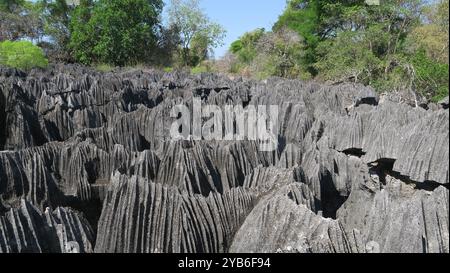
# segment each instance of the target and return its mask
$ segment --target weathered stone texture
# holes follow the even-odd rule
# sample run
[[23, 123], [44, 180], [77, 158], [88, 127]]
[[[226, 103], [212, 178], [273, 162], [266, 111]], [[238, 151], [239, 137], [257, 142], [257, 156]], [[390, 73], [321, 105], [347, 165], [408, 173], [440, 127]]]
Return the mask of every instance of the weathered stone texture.
[[[361, 253], [369, 252], [449, 252], [449, 119], [448, 98], [437, 104], [428, 104], [415, 98], [395, 93], [379, 96], [371, 88], [352, 84], [331, 85], [275, 78], [257, 81], [211, 74], [191, 75], [177, 72], [165, 73], [149, 70], [118, 71], [101, 73], [75, 65], [57, 65], [46, 70], [36, 70], [26, 73], [14, 69], [0, 68], [0, 252], [315, 252]], [[252, 140], [194, 140], [174, 141], [169, 134], [174, 118], [170, 117], [171, 108], [179, 104], [185, 105], [192, 111], [194, 98], [224, 108], [229, 105], [242, 107], [244, 112], [252, 105], [278, 105], [278, 148], [272, 152], [261, 152], [259, 142]]]

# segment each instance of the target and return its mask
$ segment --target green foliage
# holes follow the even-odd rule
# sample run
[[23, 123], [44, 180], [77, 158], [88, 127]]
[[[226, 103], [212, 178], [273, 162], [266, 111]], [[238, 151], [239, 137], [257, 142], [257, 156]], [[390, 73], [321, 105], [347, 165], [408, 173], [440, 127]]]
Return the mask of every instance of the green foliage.
[[52, 51], [50, 57], [55, 61], [71, 61], [71, 58], [68, 46], [70, 39], [70, 23], [71, 17], [74, 7], [73, 5], [68, 5], [66, 0], [38, 0], [35, 5], [41, 15], [43, 23], [43, 31], [47, 37], [51, 40], [51, 45], [46, 45], [49, 47], [46, 51]]
[[180, 41], [178, 30], [174, 27], [160, 27], [160, 30], [158, 32], [158, 43], [157, 47], [153, 53], [152, 59], [149, 61], [154, 65], [161, 67], [169, 67], [176, 66], [179, 60], [177, 55]]
[[230, 46], [230, 51], [235, 54], [239, 52], [239, 51], [243, 49], [243, 44], [241, 40], [237, 40], [233, 42], [232, 43]]
[[92, 10], [94, 7], [94, 2], [91, 0], [81, 0], [79, 5], [77, 6], [72, 15], [69, 25], [71, 35], [68, 47], [71, 49], [73, 57], [79, 62], [85, 64], [89, 64], [95, 61], [92, 59], [94, 58], [93, 49], [95, 45], [95, 40], [92, 40], [92, 37], [94, 29], [92, 24], [89, 24], [91, 18]]
[[[448, 0], [439, 0], [431, 2], [422, 0], [383, 0], [379, 6], [376, 1], [360, 0], [290, 0], [285, 10], [273, 27], [273, 32], [256, 31], [247, 33], [231, 44], [230, 51], [236, 59], [228, 65], [229, 70], [262, 78], [273, 76], [308, 78], [312, 76], [331, 83], [348, 82], [361, 83], [372, 86], [380, 92], [411, 90], [435, 101], [448, 95], [448, 41], [449, 37]], [[302, 39], [295, 41], [286, 36], [287, 30], [295, 31]]]
[[272, 30], [277, 31], [283, 28], [287, 28], [296, 31], [304, 40], [305, 47], [304, 50], [305, 52], [302, 61], [302, 65], [306, 67], [310, 73], [315, 74], [314, 68], [311, 66], [315, 61], [315, 50], [320, 40], [321, 19], [323, 15], [323, 10], [322, 6], [328, 1], [312, 0], [314, 1], [302, 0], [292, 0], [288, 2], [287, 7], [274, 26]]
[[370, 42], [365, 32], [353, 32], [349, 31], [340, 33], [338, 37], [332, 40], [327, 40], [320, 43], [317, 49], [318, 55], [320, 56], [318, 60], [315, 64], [315, 68], [319, 71], [319, 77], [325, 80], [338, 82], [345, 81], [361, 82], [369, 84], [373, 81], [376, 74], [382, 65], [382, 61], [376, 56], [371, 48]]
[[7, 12], [12, 12], [17, 9], [24, 6], [25, 2], [25, 0], [0, 0], [0, 11]]
[[289, 1], [286, 9], [284, 12], [279, 18], [277, 22], [274, 26], [275, 31], [286, 27], [295, 31], [304, 38], [307, 45], [313, 47], [318, 43], [319, 39], [318, 35], [318, 31], [320, 27], [320, 15], [322, 2], [327, 2], [325, 1], [318, 1], [296, 0]]
[[202, 61], [207, 59], [208, 57], [208, 37], [198, 34], [198, 35], [194, 36], [191, 42], [190, 47], [190, 57], [189, 64], [192, 66], [196, 66], [202, 62]]
[[[270, 57], [267, 58], [269, 70], [264, 76], [276, 76], [290, 78], [309, 78], [309, 73], [303, 70], [300, 64], [305, 52], [303, 46], [302, 39], [296, 33], [283, 28], [282, 30], [274, 33], [269, 33], [259, 40], [257, 51], [259, 52], [258, 56], [266, 55]], [[259, 63], [258, 58], [254, 63]]]
[[418, 25], [410, 34], [407, 40], [408, 47], [407, 48], [410, 56], [410, 61], [414, 69], [414, 86], [417, 92], [427, 97], [436, 102], [449, 95], [449, 46], [449, 0], [441, 0], [434, 4], [426, 6], [423, 13], [426, 18], [427, 23]]
[[[357, 5], [339, 7], [339, 3], [325, 5], [324, 9], [339, 11], [338, 17], [341, 24], [336, 29], [334, 35], [320, 42], [317, 48], [317, 60], [314, 65], [320, 78], [334, 82], [345, 81], [353, 81], [371, 85], [381, 92], [396, 90], [412, 90], [429, 98], [440, 97], [449, 91], [444, 85], [448, 84], [448, 64], [442, 63], [448, 59], [448, 30], [446, 36], [444, 28], [439, 29], [437, 25], [430, 19], [421, 22], [422, 15], [428, 8], [437, 9], [416, 0], [401, 0], [399, 1], [386, 1], [381, 5], [377, 6]], [[333, 19], [329, 16], [328, 21]]]
[[207, 60], [203, 61], [195, 67], [192, 67], [190, 70], [191, 74], [195, 74], [193, 75], [204, 73], [209, 73], [217, 70], [215, 66], [215, 62], [213, 61], [212, 61]]
[[122, 66], [128, 64], [132, 64], [146, 60], [156, 46], [157, 41], [156, 28], [163, 4], [161, 0], [100, 0], [94, 3], [92, 1], [84, 0], [75, 10], [70, 26], [72, 33], [69, 46], [73, 51], [76, 59], [81, 62], [87, 64], [95, 62], [112, 64]]
[[282, 27], [287, 27], [297, 32], [300, 36], [304, 38], [305, 48], [305, 53], [301, 63], [314, 75], [321, 72], [315, 70], [317, 66], [315, 64], [321, 56], [320, 55], [323, 51], [323, 45], [320, 53], [316, 51], [321, 42], [326, 42], [337, 37], [343, 32], [358, 32], [365, 31], [371, 28], [371, 31], [378, 28], [380, 33], [388, 33], [392, 38], [387, 47], [383, 48], [377, 48], [381, 51], [375, 54], [395, 53], [399, 44], [404, 40], [409, 29], [418, 19], [418, 8], [420, 0], [386, 0], [380, 5], [369, 5], [363, 0], [342, 1], [320, 0], [290, 0], [286, 9], [274, 26], [274, 30], [278, 30]]
[[181, 60], [179, 61], [185, 66], [194, 66], [207, 58], [208, 51], [221, 45], [226, 32], [221, 25], [213, 22], [202, 11], [199, 4], [199, 0], [172, 0], [168, 11], [169, 17], [169, 24], [171, 28], [178, 30], [180, 43], [178, 56]]
[[438, 62], [448, 64], [449, 56], [449, 12], [449, 0], [440, 0], [437, 4], [426, 7], [423, 12], [425, 18], [428, 23], [419, 25], [414, 29], [410, 35], [409, 40], [411, 47], [416, 50], [424, 49], [428, 57]]
[[432, 99], [432, 101], [437, 102], [449, 95], [449, 65], [444, 63], [440, 63], [435, 61], [428, 57], [425, 50], [421, 50], [414, 55], [411, 61], [414, 67], [415, 71], [415, 75], [414, 82], [416, 90], [421, 94]]
[[108, 64], [98, 64], [94, 66], [97, 71], [104, 72], [110, 72], [114, 70], [114, 67]]
[[38, 40], [42, 37], [43, 31], [42, 32], [43, 24], [41, 17], [41, 13], [38, 7], [38, 5], [33, 2], [22, 0], [0, 0], [0, 41], [9, 40], [15, 41], [23, 39]]
[[253, 61], [257, 54], [257, 48], [256, 50], [257, 45], [260, 40], [265, 34], [265, 30], [262, 28], [246, 33], [236, 41], [231, 44], [230, 51], [238, 56], [239, 61], [245, 64], [249, 64]]
[[209, 72], [211, 71], [205, 66], [201, 65], [199, 66], [198, 66], [191, 68], [191, 74], [195, 75], [198, 74]]
[[29, 42], [12, 43], [11, 41], [30, 41], [42, 47], [50, 61], [77, 62], [94, 66], [101, 71], [111, 71], [116, 65], [128, 70], [140, 64], [162, 67], [168, 72], [174, 67], [190, 66], [193, 74], [217, 70], [225, 73], [230, 72], [260, 78], [275, 76], [306, 79], [313, 77], [328, 82], [354, 82], [370, 85], [380, 92], [409, 90], [413, 91], [435, 101], [448, 95], [449, 35], [449, 0], [382, 0], [378, 6], [374, 0], [288, 0], [286, 8], [270, 32], [260, 28], [244, 34], [230, 46], [230, 53], [220, 61], [210, 62], [212, 49], [221, 44], [226, 32], [220, 25], [211, 21], [201, 9], [198, 0], [171, 0], [167, 27], [161, 26], [160, 20], [163, 4], [163, 0], [80, 0], [78, 5], [68, 4], [67, 0], [0, 0], [0, 41], [8, 41], [2, 44], [2, 64], [27, 69], [36, 66], [45, 66], [48, 62], [40, 49]]
[[230, 64], [230, 72], [239, 72], [243, 74], [249, 73], [260, 79], [275, 76], [291, 78], [301, 77], [302, 78], [309, 78], [309, 74], [299, 65], [304, 55], [304, 47], [301, 39], [296, 32], [285, 29], [281, 29], [276, 32], [267, 32], [263, 29], [258, 29], [254, 31], [246, 33], [238, 40], [232, 43], [230, 50], [237, 58], [237, 62]]
[[29, 70], [32, 68], [38, 67], [45, 68], [48, 64], [48, 62], [44, 55], [43, 51], [38, 47], [34, 45], [28, 41], [5, 41], [0, 43], [0, 64], [15, 68], [18, 68], [24, 70]]

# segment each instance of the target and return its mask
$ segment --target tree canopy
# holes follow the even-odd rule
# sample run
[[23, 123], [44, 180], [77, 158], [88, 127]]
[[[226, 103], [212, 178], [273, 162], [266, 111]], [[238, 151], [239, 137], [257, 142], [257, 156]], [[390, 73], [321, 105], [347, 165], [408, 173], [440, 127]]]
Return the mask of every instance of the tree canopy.
[[[300, 71], [297, 76], [305, 78], [307, 74], [317, 79], [334, 83], [343, 82], [353, 82], [371, 85], [381, 92], [409, 90], [436, 101], [448, 95], [448, 20], [448, 0], [429, 1], [419, 0], [390, 0], [380, 1], [346, 0], [290, 0], [285, 10], [273, 27], [272, 33], [284, 32], [288, 29], [294, 31], [301, 37], [301, 46], [285, 55], [295, 62], [296, 71]], [[271, 34], [259, 30], [245, 34], [232, 44], [229, 50], [237, 56], [238, 63], [233, 67], [251, 67], [258, 49], [257, 43], [248, 41], [254, 38]], [[281, 71], [277, 70], [269, 75], [285, 75]], [[274, 62], [268, 62], [269, 67]]]
[[45, 68], [48, 64], [48, 60], [46, 59], [42, 50], [28, 41], [5, 41], [0, 43], [0, 64], [11, 67], [26, 70], [37, 67]]
[[83, 63], [88, 64], [98, 62], [116, 65], [123, 65], [141, 62], [147, 58], [156, 46], [157, 42], [157, 30], [158, 18], [162, 10], [163, 4], [161, 0], [99, 0], [94, 5], [93, 1], [84, 0], [75, 9], [73, 17], [70, 24], [71, 34], [69, 46], [73, 51], [76, 59]]
[[222, 26], [211, 21], [208, 17], [201, 9], [199, 4], [199, 0], [172, 0], [168, 10], [169, 18], [169, 25], [178, 31], [180, 36], [180, 54], [184, 65], [197, 65], [198, 63], [206, 58], [209, 50], [218, 46], [221, 45], [225, 34], [226, 33]]
[[[213, 49], [222, 44], [226, 32], [223, 27], [211, 20], [200, 7], [200, 0], [172, 0], [167, 7], [167, 24], [162, 23], [163, 0], [0, 0], [0, 42], [6, 41], [13, 42], [27, 41], [41, 48], [50, 62], [76, 62], [88, 65], [119, 66], [142, 64], [172, 69], [190, 67], [196, 72], [209, 71], [220, 68], [222, 72], [235, 73], [258, 78], [276, 76], [289, 78], [312, 79], [329, 83], [352, 82], [373, 86], [379, 92], [405, 91], [417, 93], [435, 102], [448, 95], [449, 37], [449, 0], [288, 0], [286, 7], [271, 30], [259, 29], [247, 32], [230, 45], [229, 53], [220, 61], [211, 60]], [[8, 48], [25, 52], [18, 44], [6, 44]], [[28, 51], [38, 54], [34, 47], [27, 44]]]

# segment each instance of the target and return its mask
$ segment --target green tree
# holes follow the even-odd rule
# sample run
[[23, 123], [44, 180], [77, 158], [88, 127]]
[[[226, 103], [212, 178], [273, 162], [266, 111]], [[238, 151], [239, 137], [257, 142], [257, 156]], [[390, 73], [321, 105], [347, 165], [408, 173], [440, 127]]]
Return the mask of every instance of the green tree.
[[309, 73], [299, 65], [304, 53], [304, 44], [301, 37], [294, 31], [283, 28], [275, 32], [267, 32], [263, 29], [259, 29], [246, 33], [230, 45], [230, 51], [236, 56], [237, 62], [233, 63], [230, 69], [234, 71], [239, 71], [244, 75], [249, 73], [258, 78], [266, 78], [271, 76], [275, 76], [291, 78], [309, 78]]
[[23, 39], [39, 40], [43, 34], [43, 26], [39, 10], [34, 2], [22, 0], [0, 0], [0, 41], [9, 40], [13, 41]]
[[[274, 26], [274, 30], [286, 27], [299, 33], [300, 36], [304, 38], [306, 54], [304, 56], [302, 65], [307, 66], [312, 74], [318, 73], [314, 64], [320, 55], [316, 50], [320, 43], [335, 38], [342, 32], [359, 32], [364, 31], [373, 26], [382, 27], [384, 31], [392, 35], [392, 38], [380, 54], [393, 53], [397, 51], [398, 47], [403, 41], [411, 27], [418, 21], [420, 8], [422, 1], [418, 0], [385, 0], [379, 5], [374, 5], [371, 1], [357, 0], [290, 0], [286, 9]], [[323, 46], [321, 51], [323, 54]]]
[[407, 51], [413, 72], [412, 78], [413, 82], [413, 86], [417, 92], [429, 98], [433, 101], [438, 101], [449, 95], [449, 38], [449, 0], [441, 0], [424, 7], [423, 12], [423, 23], [414, 28], [407, 39]]
[[425, 18], [425, 23], [420, 25], [413, 29], [410, 35], [411, 42], [411, 46], [419, 50], [425, 50], [428, 57], [440, 63], [444, 63], [448, 64], [449, 56], [449, 0], [441, 0], [424, 8], [423, 15]]
[[201, 34], [197, 34], [199, 35], [194, 36], [191, 42], [190, 47], [190, 58], [189, 62], [191, 66], [196, 66], [200, 64], [204, 60], [208, 59], [208, 37], [205, 36]]
[[370, 84], [373, 79], [374, 74], [378, 71], [381, 66], [381, 61], [370, 49], [370, 42], [364, 32], [349, 32], [340, 33], [338, 37], [332, 40], [328, 40], [323, 42], [318, 46], [317, 51], [322, 57], [315, 63], [315, 67], [319, 73], [319, 77], [325, 80], [336, 82], [352, 81], [355, 82], [363, 82]]
[[430, 99], [434, 102], [437, 102], [449, 95], [449, 65], [445, 63], [439, 63], [429, 57], [426, 51], [422, 49], [415, 53], [410, 60], [412, 65], [414, 74], [413, 74], [411, 79], [414, 85], [414, 89], [420, 94]]
[[[193, 52], [193, 47], [198, 46], [200, 42], [206, 45], [206, 50], [211, 50], [222, 44], [223, 39], [226, 33], [222, 26], [213, 22], [204, 14], [199, 5], [199, 0], [172, 0], [168, 10], [169, 18], [169, 25], [179, 31], [180, 35], [180, 53], [182, 64], [186, 66], [194, 66], [205, 57], [203, 56], [192, 56]], [[195, 63], [191, 63], [194, 59]]]
[[28, 70], [35, 67], [40, 67], [45, 68], [48, 64], [48, 62], [44, 55], [42, 49], [34, 45], [28, 41], [5, 41], [0, 43], [0, 64], [8, 66], [25, 70]]
[[90, 64], [94, 62], [98, 57], [94, 55], [93, 50], [96, 44], [96, 40], [92, 40], [93, 33], [94, 27], [90, 22], [92, 15], [92, 11], [94, 7], [94, 0], [81, 0], [78, 6], [74, 10], [72, 14], [69, 25], [69, 29], [71, 34], [68, 46], [70, 50], [72, 56], [79, 62], [85, 64]]
[[230, 49], [231, 53], [237, 54], [239, 61], [245, 64], [249, 64], [253, 61], [257, 54], [257, 45], [259, 41], [265, 34], [265, 28], [261, 28], [250, 32], [246, 33], [237, 40], [231, 44]]
[[159, 22], [159, 16], [162, 10], [163, 4], [162, 0], [100, 0], [96, 2], [84, 0], [76, 8], [70, 24], [71, 32], [71, 36], [69, 45], [73, 52], [76, 59], [81, 62], [86, 64], [90, 64], [94, 62], [111, 64], [122, 66], [129, 64], [134, 64], [148, 60], [152, 51], [156, 48], [157, 42], [157, 37], [156, 33]]
[[[318, 79], [333, 83], [346, 82], [354, 82], [374, 86], [379, 92], [400, 91], [411, 91], [433, 100], [437, 100], [448, 94], [448, 49], [449, 33], [448, 0], [437, 0], [433, 1], [415, 0], [289, 0], [285, 10], [273, 27], [272, 32], [251, 32], [245, 34], [231, 45], [230, 50], [234, 57], [230, 59], [234, 71], [248, 71], [259, 77], [273, 75], [288, 77], [308, 77], [308, 73]], [[289, 42], [289, 39], [280, 39], [283, 29], [295, 31], [302, 38], [296, 43]]]
[[[399, 0], [397, 1], [385, 1], [379, 6], [370, 6], [363, 3], [350, 6], [337, 3], [323, 5], [324, 9], [337, 11], [339, 15], [328, 17], [326, 25], [331, 26], [330, 21], [340, 22], [334, 28], [333, 34], [320, 42], [316, 49], [316, 61], [314, 65], [318, 72], [319, 78], [334, 82], [351, 81], [371, 85], [381, 92], [409, 90], [430, 98], [439, 97], [449, 88], [443, 86], [449, 81], [444, 71], [448, 71], [448, 33], [445, 29], [445, 19], [441, 19], [437, 14], [440, 6], [445, 7], [445, 0], [438, 6], [430, 5], [424, 1], [412, 0]], [[444, 17], [445, 12], [440, 12]]]
[[0, 0], [0, 11], [6, 12], [10, 12], [11, 13], [22, 7], [25, 3], [25, 0]]
[[50, 38], [50, 41], [42, 44], [47, 46], [50, 57], [57, 61], [67, 61], [71, 60], [70, 53], [68, 46], [71, 34], [70, 31], [70, 22], [72, 13], [75, 7], [75, 4], [71, 4], [66, 0], [39, 0], [36, 4], [40, 10], [41, 16], [44, 23], [44, 32], [46, 36]]
[[306, 67], [310, 73], [315, 74], [316, 73], [312, 65], [316, 60], [315, 50], [320, 40], [321, 21], [323, 10], [323, 4], [328, 1], [315, 0], [289, 0], [286, 9], [275, 24], [272, 30], [277, 31], [283, 28], [287, 28], [296, 31], [303, 39], [305, 46], [305, 53], [301, 64]]
[[275, 76], [289, 78], [309, 78], [309, 73], [305, 71], [299, 64], [304, 52], [302, 39], [296, 32], [286, 29], [282, 29], [275, 32], [269, 32], [259, 39], [256, 48], [258, 53], [251, 66], [251, 69], [256, 72], [257, 78], [266, 78], [271, 76]]

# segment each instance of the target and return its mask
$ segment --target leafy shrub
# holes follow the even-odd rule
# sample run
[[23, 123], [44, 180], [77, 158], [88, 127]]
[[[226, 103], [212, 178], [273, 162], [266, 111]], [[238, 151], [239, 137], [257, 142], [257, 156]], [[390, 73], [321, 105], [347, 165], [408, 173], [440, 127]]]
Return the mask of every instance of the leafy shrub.
[[117, 66], [133, 65], [142, 61], [146, 61], [151, 55], [152, 50], [156, 48], [157, 40], [157, 35], [156, 31], [160, 12], [161, 14], [163, 3], [161, 0], [108, 0], [90, 1], [84, 0], [74, 10], [70, 23], [71, 35], [69, 45], [73, 52], [76, 60], [84, 64], [91, 64], [96, 62], [111, 64]]
[[204, 65], [198, 65], [200, 66], [193, 67], [191, 70], [191, 74], [195, 74], [194, 75], [203, 73], [210, 72], [210, 71], [209, 67], [208, 67]]
[[43, 53], [42, 49], [28, 41], [5, 41], [0, 43], [0, 64], [15, 68], [18, 68], [24, 70], [30, 70], [31, 68], [38, 67], [44, 68], [48, 65], [48, 61]]
[[244, 64], [250, 64], [254, 59], [258, 53], [256, 47], [259, 40], [263, 37], [265, 33], [265, 29], [257, 29], [246, 33], [241, 37], [237, 40], [232, 43], [230, 47], [230, 51], [238, 56], [239, 61]]
[[415, 55], [411, 61], [415, 69], [415, 82], [416, 89], [419, 93], [425, 96], [435, 102], [437, 102], [449, 95], [449, 82], [448, 78], [449, 72], [449, 65], [444, 63], [440, 63], [433, 60], [427, 56], [425, 50], [421, 50]]
[[301, 78], [305, 79], [309, 78], [308, 72], [303, 69], [299, 65], [304, 53], [302, 39], [296, 32], [285, 28], [282, 28], [275, 32], [266, 32], [262, 28], [245, 34], [238, 40], [232, 43], [230, 50], [236, 57], [236, 61], [230, 64], [230, 72], [238, 72], [244, 76], [248, 74], [252, 75], [259, 79], [267, 78], [272, 76], [276, 76], [290, 78]]
[[95, 69], [101, 72], [110, 72], [114, 70], [114, 66], [112, 66], [108, 64], [103, 64], [103, 63], [101, 64], [97, 64], [95, 67]]

